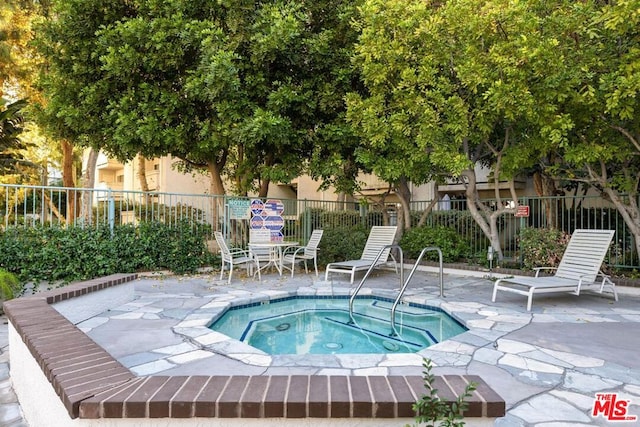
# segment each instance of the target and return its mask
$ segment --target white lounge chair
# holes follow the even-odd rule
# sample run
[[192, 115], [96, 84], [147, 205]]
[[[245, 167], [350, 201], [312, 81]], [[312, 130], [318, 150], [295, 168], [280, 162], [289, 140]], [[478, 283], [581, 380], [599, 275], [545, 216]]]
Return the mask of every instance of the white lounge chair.
[[246, 265], [249, 274], [252, 274], [252, 269], [255, 264], [260, 282], [261, 281], [259, 261], [252, 256], [249, 252], [241, 249], [229, 249], [221, 232], [217, 231], [214, 232], [215, 238], [220, 250], [221, 260], [221, 271], [220, 278], [222, 280], [225, 269], [225, 264], [229, 264], [229, 272], [228, 283], [230, 284], [233, 272], [234, 265]]
[[536, 277], [517, 277], [500, 279], [495, 282], [493, 290], [492, 301], [496, 300], [497, 290], [517, 293], [528, 297], [527, 310], [531, 310], [533, 294], [568, 292], [579, 295], [582, 288], [586, 286], [599, 286], [599, 292], [603, 293], [605, 285], [609, 285], [617, 302], [618, 298], [614, 284], [607, 275], [603, 274], [600, 269], [614, 234], [614, 230], [591, 230], [577, 229], [573, 234], [554, 275], [545, 277], [539, 276], [540, 271], [547, 269], [555, 269], [551, 267], [536, 268]]
[[[357, 271], [367, 270], [370, 268], [381, 249], [385, 246], [393, 244], [397, 228], [396, 226], [374, 226], [371, 230], [364, 248], [360, 259], [333, 263], [328, 264], [325, 271], [325, 281], [327, 281], [329, 272], [346, 274], [350, 274], [350, 283], [354, 283], [354, 276]], [[388, 260], [390, 253], [389, 247], [381, 255], [376, 264], [377, 265], [385, 264]]]
[[282, 267], [289, 269], [287, 265], [291, 264], [291, 276], [293, 277], [296, 262], [304, 261], [305, 268], [305, 272], [308, 273], [307, 260], [313, 260], [316, 274], [318, 277], [317, 258], [318, 246], [323, 234], [323, 230], [319, 229], [313, 231], [306, 246], [294, 246], [286, 248], [283, 254], [282, 263]]

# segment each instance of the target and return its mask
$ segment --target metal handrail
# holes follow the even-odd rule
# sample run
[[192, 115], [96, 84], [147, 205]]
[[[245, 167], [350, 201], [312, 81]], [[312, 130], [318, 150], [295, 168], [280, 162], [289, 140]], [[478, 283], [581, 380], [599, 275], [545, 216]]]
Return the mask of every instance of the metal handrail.
[[418, 267], [419, 263], [426, 252], [431, 251], [437, 251], [439, 256], [439, 265], [440, 287], [440, 297], [444, 297], [443, 274], [443, 260], [442, 251], [437, 247], [426, 247], [422, 249], [422, 250], [407, 278], [406, 282], [404, 282], [398, 295], [392, 307], [391, 312], [391, 332], [392, 336], [396, 334], [395, 331], [395, 312], [398, 304], [406, 289], [408, 284], [413, 276]]
[[361, 288], [371, 272], [376, 266], [378, 261], [382, 255], [385, 250], [389, 249], [398, 248], [400, 255], [400, 281], [401, 287], [404, 282], [403, 253], [402, 249], [399, 245], [395, 244], [390, 244], [392, 245], [387, 245], [381, 248], [370, 267], [369, 268], [351, 296], [349, 302], [349, 323], [354, 323], [353, 314], [353, 304], [356, 297]]

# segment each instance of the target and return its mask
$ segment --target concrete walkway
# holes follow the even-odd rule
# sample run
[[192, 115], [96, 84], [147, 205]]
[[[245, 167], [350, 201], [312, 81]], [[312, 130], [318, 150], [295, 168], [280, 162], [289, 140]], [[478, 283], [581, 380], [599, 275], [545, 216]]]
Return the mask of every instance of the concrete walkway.
[[[420, 374], [422, 357], [430, 358], [436, 367], [434, 374], [479, 374], [507, 401], [507, 416], [497, 421], [496, 426], [558, 427], [615, 425], [603, 416], [591, 417], [596, 393], [616, 394], [616, 398], [628, 401], [627, 415], [640, 417], [640, 365], [637, 354], [640, 344], [640, 289], [619, 287], [620, 302], [595, 294], [539, 296], [535, 298], [532, 313], [525, 310], [526, 298], [512, 293], [500, 293], [496, 303], [491, 302], [492, 281], [481, 275], [445, 275], [445, 298], [440, 298], [438, 276], [430, 272], [418, 272], [407, 289], [406, 300], [443, 308], [465, 323], [469, 331], [415, 354], [391, 355], [331, 355], [269, 356], [208, 330], [206, 325], [212, 317], [231, 303], [259, 301], [293, 293], [308, 295], [329, 295], [348, 294], [350, 287], [345, 275], [326, 282], [311, 275], [297, 275], [293, 280], [273, 274], [264, 274], [262, 284], [236, 276], [230, 286], [216, 276], [178, 277], [147, 277], [136, 282], [136, 300], [78, 324], [80, 328], [137, 375], [246, 374], [274, 374], [365, 375]], [[6, 327], [3, 323], [0, 334], [0, 426], [25, 426], [9, 379]], [[368, 279], [363, 293], [394, 297], [399, 286], [398, 279], [392, 272], [381, 272]], [[640, 425], [640, 421], [623, 425]]]

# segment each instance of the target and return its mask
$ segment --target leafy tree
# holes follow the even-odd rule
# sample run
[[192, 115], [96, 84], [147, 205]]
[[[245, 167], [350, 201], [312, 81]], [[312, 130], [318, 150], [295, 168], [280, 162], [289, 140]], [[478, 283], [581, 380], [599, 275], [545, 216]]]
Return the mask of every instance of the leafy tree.
[[21, 111], [26, 105], [26, 101], [18, 101], [5, 106], [6, 102], [0, 98], [0, 175], [16, 173], [19, 162], [24, 162], [24, 158], [21, 150], [25, 149], [26, 145], [19, 137], [23, 130], [24, 118]]
[[[512, 179], [522, 172], [536, 167], [544, 170], [550, 165], [542, 163], [547, 159], [559, 159], [558, 151], [567, 144], [572, 123], [565, 106], [569, 92], [577, 89], [581, 79], [582, 64], [575, 61], [573, 35], [592, 14], [571, 2], [550, 2], [532, 0], [525, 2], [466, 0], [443, 2], [368, 0], [363, 7], [363, 27], [356, 55], [368, 92], [366, 97], [350, 96], [349, 115], [368, 144], [359, 155], [381, 176], [397, 182], [405, 173], [407, 179], [419, 183], [434, 176], [445, 175], [456, 177], [465, 184], [469, 211], [502, 259], [497, 223], [500, 216], [514, 212], [518, 202]], [[475, 170], [477, 164], [491, 168], [495, 199], [491, 204], [480, 201]], [[506, 179], [509, 183], [509, 196], [516, 205], [504, 203], [499, 183]]]
[[56, 4], [56, 19], [43, 24], [40, 40], [41, 51], [51, 62], [42, 82], [49, 99], [46, 111], [49, 122], [70, 133], [82, 144], [94, 145], [123, 160], [131, 159], [139, 153], [147, 158], [169, 154], [180, 159], [184, 169], [204, 169], [211, 175], [211, 194], [224, 194], [223, 177], [228, 174], [238, 193], [243, 193], [260, 183], [264, 192], [270, 181], [287, 181], [301, 174], [316, 145], [349, 131], [342, 119], [345, 109], [342, 96], [354, 82], [349, 63], [350, 47], [355, 39], [348, 25], [355, 11], [355, 3], [334, 0], [254, 2], [235, 0], [220, 2], [196, 2], [183, 0], [122, 2], [110, 1], [58, 0]]
[[60, 147], [51, 140], [45, 138], [34, 122], [32, 111], [33, 102], [41, 100], [40, 93], [34, 85], [41, 59], [37, 54], [32, 46], [33, 24], [47, 16], [50, 5], [49, 0], [6, 0], [0, 4], [0, 97], [3, 91], [7, 98], [25, 100], [29, 102], [20, 109], [25, 118], [22, 123], [23, 132], [19, 135], [26, 149], [22, 151], [24, 159], [20, 163], [20, 174], [5, 175], [2, 181], [15, 183], [24, 182], [45, 184], [47, 166], [51, 163], [59, 165]]
[[579, 8], [586, 18], [574, 36], [573, 54], [576, 61], [566, 65], [576, 67], [581, 71], [579, 82], [567, 94], [566, 110], [571, 124], [566, 143], [559, 147], [563, 152], [566, 165], [555, 165], [554, 172], [568, 179], [592, 186], [615, 205], [634, 237], [637, 253], [640, 253], [640, 195], [639, 191], [640, 179], [640, 78], [640, 11], [637, 1], [623, 1], [586, 3]]

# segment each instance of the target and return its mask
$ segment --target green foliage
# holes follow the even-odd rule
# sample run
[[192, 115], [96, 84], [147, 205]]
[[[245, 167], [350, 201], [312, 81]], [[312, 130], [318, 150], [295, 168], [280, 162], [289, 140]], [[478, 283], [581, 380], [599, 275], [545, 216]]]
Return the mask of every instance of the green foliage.
[[[18, 171], [15, 167], [24, 159], [21, 150], [25, 149], [26, 145], [19, 137], [23, 130], [24, 126], [24, 118], [21, 110], [27, 105], [26, 101], [22, 100], [11, 103], [7, 103], [3, 98], [0, 98], [0, 175], [14, 173]], [[0, 87], [0, 94], [3, 92]]]
[[376, 225], [383, 225], [383, 213], [376, 211], [367, 211], [363, 217], [360, 211], [352, 210], [343, 210], [329, 211], [319, 208], [314, 208], [306, 210], [300, 217], [299, 220], [310, 224], [310, 229], [323, 228], [321, 229], [352, 227], [357, 227], [363, 225], [369, 228]]
[[468, 399], [476, 388], [476, 383], [471, 383], [466, 386], [464, 391], [461, 395], [457, 396], [455, 402], [448, 402], [444, 401], [438, 396], [437, 391], [434, 387], [435, 377], [432, 373], [432, 362], [427, 359], [423, 359], [423, 378], [427, 394], [423, 395], [420, 400], [415, 403], [413, 407], [417, 414], [415, 418], [418, 426], [425, 422], [427, 427], [460, 427], [464, 426], [463, 415], [468, 406], [466, 399]]
[[353, 227], [357, 226], [361, 224], [361, 217], [359, 212], [352, 210], [345, 210], [341, 211], [330, 211], [322, 213], [321, 218], [321, 228], [346, 228]]
[[342, 227], [325, 229], [322, 239], [319, 246], [318, 259], [319, 264], [325, 265], [331, 262], [341, 261], [360, 258], [368, 237], [369, 229], [361, 225], [356, 227]]
[[[438, 226], [433, 227], [425, 226], [426, 227], [412, 228], [404, 232], [400, 241], [400, 245], [404, 252], [405, 257], [411, 259], [417, 259], [422, 249], [429, 246], [435, 246], [441, 249], [443, 257], [443, 262], [456, 262], [468, 256], [471, 245], [466, 239], [453, 228]], [[438, 261], [438, 254], [434, 251], [430, 251], [425, 254], [424, 259]]]
[[110, 274], [163, 269], [168, 269], [177, 274], [191, 273], [201, 266], [211, 263], [211, 254], [207, 251], [205, 243], [209, 231], [204, 227], [194, 227], [185, 222], [169, 225], [153, 222], [144, 222], [137, 227], [126, 225], [114, 227], [113, 232], [107, 227], [90, 228], [74, 227], [10, 228], [0, 234], [0, 266], [16, 275], [21, 283], [34, 282], [56, 283], [83, 280]]
[[[463, 210], [451, 209], [453, 210], [432, 211], [428, 216], [424, 226], [438, 227], [439, 226], [451, 228], [455, 230], [459, 234], [475, 240], [481, 240], [484, 235], [479, 225], [473, 218], [471, 214], [467, 209]], [[412, 212], [412, 225], [416, 226], [421, 216], [422, 212]], [[498, 222], [505, 220], [499, 217]]]
[[[17, 277], [13, 274], [5, 270], [0, 268], [0, 302], [9, 300], [19, 295], [22, 291], [22, 287]], [[0, 312], [2, 312], [1, 305], [0, 306]]]
[[357, 12], [358, 1], [345, 2], [340, 0], [251, 2], [240, 0], [197, 2], [186, 0], [168, 0], [160, 2], [106, 0], [60, 0], [55, 3], [54, 19], [44, 21], [37, 33], [37, 45], [45, 67], [40, 83], [48, 102], [43, 104], [40, 120], [51, 132], [80, 144], [98, 146], [121, 159], [131, 159], [139, 152], [149, 158], [169, 154], [184, 161], [183, 167], [210, 170], [217, 191], [223, 191], [221, 176], [229, 177], [239, 195], [257, 186], [257, 180], [287, 182], [299, 175], [312, 156], [329, 169], [318, 173], [323, 176], [339, 171], [342, 164], [323, 161], [334, 147], [352, 155], [357, 142], [344, 119], [345, 109], [344, 94], [358, 84], [358, 79], [351, 66], [350, 57], [357, 34], [350, 24]]
[[536, 267], [557, 267], [563, 255], [571, 235], [557, 229], [535, 228], [526, 228], [521, 231], [520, 241], [520, 245], [522, 252], [522, 264], [525, 269], [532, 269]]

